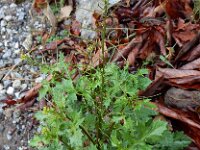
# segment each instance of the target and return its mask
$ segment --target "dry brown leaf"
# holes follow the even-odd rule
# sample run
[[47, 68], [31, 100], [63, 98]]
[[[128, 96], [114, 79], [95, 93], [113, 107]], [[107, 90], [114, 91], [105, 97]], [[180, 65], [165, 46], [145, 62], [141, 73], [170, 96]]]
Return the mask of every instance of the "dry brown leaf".
[[183, 46], [177, 55], [175, 59], [175, 62], [178, 62], [179, 61], [181, 57], [184, 57], [182, 56], [188, 53], [188, 52], [198, 44], [199, 44], [200, 36], [200, 32], [197, 32], [197, 35]]
[[136, 57], [138, 53], [139, 49], [136, 47], [134, 48], [133, 49], [130, 53], [129, 52], [128, 59], [129, 65], [134, 66]]
[[[95, 53], [94, 54], [90, 63], [91, 66], [96, 67], [103, 63], [102, 56], [102, 49], [100, 49]], [[104, 43], [104, 58], [105, 60], [108, 56], [106, 43]]]
[[174, 30], [172, 35], [176, 42], [180, 44], [181, 47], [183, 43], [184, 44], [194, 38], [197, 34], [200, 27], [198, 24], [192, 24], [191, 22], [187, 23], [184, 23], [186, 22], [182, 19], [180, 19], [179, 18], [178, 23]]
[[[189, 41], [195, 37], [196, 35], [196, 31], [188, 31], [180, 32], [181, 31], [173, 33], [173, 36], [174, 38], [177, 42], [179, 41], [183, 44]], [[178, 41], [177, 40], [178, 38]]]
[[188, 70], [174, 69], [166, 68], [162, 69], [164, 68], [159, 68], [158, 71], [162, 73], [164, 76], [164, 78], [168, 79], [173, 78], [182, 78], [192, 76], [190, 77], [195, 76], [200, 76], [200, 71], [192, 70]]
[[180, 69], [192, 70], [195, 69], [200, 70], [200, 58], [197, 59], [181, 67]]
[[200, 125], [197, 121], [196, 123], [195, 121], [190, 119], [190, 115], [189, 117], [188, 114], [183, 112], [179, 110], [170, 108], [170, 109], [163, 105], [158, 103], [154, 103], [157, 107], [158, 108], [158, 112], [164, 115], [165, 116], [181, 121], [193, 127], [200, 129]]
[[188, 54], [184, 56], [183, 59], [180, 60], [184, 61], [191, 61], [195, 59], [200, 57], [200, 44], [197, 45], [197, 46], [187, 53]]
[[168, 16], [173, 19], [182, 18], [186, 18], [184, 17], [190, 18], [191, 18], [191, 17], [193, 13], [192, 8], [190, 6], [190, 2], [186, 0], [182, 1], [184, 0], [167, 0], [166, 2], [165, 9]]
[[45, 8], [43, 8], [43, 12], [44, 14], [48, 19], [52, 27], [51, 26], [51, 30], [49, 36], [53, 35], [54, 33], [55, 35], [56, 29], [57, 21], [55, 16], [48, 3], [47, 2], [47, 7]]
[[169, 85], [179, 87], [183, 89], [193, 89], [200, 90], [200, 71], [195, 70], [171, 69], [167, 68], [163, 69], [164, 68], [159, 68], [157, 72], [156, 71], [156, 76], [159, 77], [163, 75], [164, 79], [165, 79], [165, 83]]

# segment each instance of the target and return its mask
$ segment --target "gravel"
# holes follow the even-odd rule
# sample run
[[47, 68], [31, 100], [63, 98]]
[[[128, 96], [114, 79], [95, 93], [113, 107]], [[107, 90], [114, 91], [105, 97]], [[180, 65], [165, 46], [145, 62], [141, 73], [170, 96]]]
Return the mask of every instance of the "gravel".
[[[21, 98], [20, 96], [25, 95], [21, 93], [26, 91], [34, 85], [33, 83], [39, 83], [43, 77], [38, 73], [38, 68], [34, 66], [26, 65], [26, 62], [22, 62], [20, 54], [28, 51], [22, 46], [27, 36], [30, 36], [30, 25], [31, 19], [29, 15], [29, 11], [31, 7], [31, 2], [27, 1], [23, 3], [18, 5], [13, 3], [9, 0], [3, 2], [0, 0], [0, 77], [6, 75], [2, 82], [1, 88], [0, 99], [6, 98], [11, 96], [12, 98], [17, 99]], [[36, 20], [34, 27], [42, 27], [41, 21]], [[36, 77], [32, 76], [33, 71], [37, 76], [37, 80]], [[15, 64], [16, 66], [11, 72], [10, 70]], [[32, 41], [32, 37], [28, 38]], [[10, 73], [7, 75], [8, 71]], [[2, 69], [6, 67], [6, 69]]]
[[[0, 0], [0, 78], [6, 75], [6, 76], [0, 83], [0, 101], [4, 100], [13, 99], [18, 99], [22, 98], [31, 87], [37, 82], [41, 81], [41, 79], [44, 79], [42, 75], [39, 74], [38, 67], [28, 65], [25, 61], [22, 62], [20, 54], [27, 51], [22, 44], [26, 38], [30, 33], [30, 21], [29, 11], [31, 7], [31, 2], [30, 0], [18, 5], [17, 5], [9, 0]], [[3, 111], [2, 110], [3, 105], [0, 102], [0, 150], [33, 150], [30, 148], [28, 148], [28, 141], [33, 137], [33, 133], [37, 131], [37, 126], [33, 127], [29, 126], [33, 123], [33, 112], [26, 111], [22, 113], [19, 111], [15, 111], [7, 109]], [[37, 26], [42, 26], [40, 22], [37, 22]], [[37, 75], [33, 77], [33, 71]], [[13, 70], [12, 68], [16, 65], [17, 65]]]
[[[42, 74], [39, 74], [38, 67], [28, 65], [26, 62], [21, 60], [21, 53], [27, 52], [32, 44], [34, 44], [32, 35], [30, 33], [30, 25], [31, 19], [29, 15], [29, 11], [31, 7], [31, 0], [25, 2], [21, 4], [17, 5], [11, 2], [13, 0], [0, 0], [0, 78], [6, 75], [0, 84], [0, 100], [6, 100], [11, 98], [16, 100], [22, 98], [31, 87], [37, 83], [40, 83], [46, 76]], [[16, 111], [10, 110], [3, 111], [4, 113], [2, 118], [2, 105], [0, 102], [0, 150], [17, 150], [15, 149], [32, 150], [27, 147], [28, 143], [28, 140], [32, 137], [34, 132], [40, 131], [42, 129], [37, 129], [37, 126], [28, 126], [33, 124], [33, 112], [20, 113]], [[97, 10], [99, 10], [98, 2], [101, 0], [77, 0], [79, 5], [78, 5], [76, 14], [76, 18], [82, 23], [83, 27], [91, 27], [92, 21], [92, 13], [90, 11]], [[95, 32], [83, 29], [81, 34], [84, 38], [88, 38], [92, 39], [96, 36]], [[44, 27], [40, 20], [36, 20], [33, 24], [33, 28], [40, 29]], [[63, 24], [69, 24], [71, 23], [70, 19]], [[38, 59], [42, 57], [41, 55], [36, 55]], [[10, 69], [16, 65], [17, 65], [14, 69]], [[84, 5], [84, 9], [80, 8]], [[89, 10], [89, 12], [85, 10]]]

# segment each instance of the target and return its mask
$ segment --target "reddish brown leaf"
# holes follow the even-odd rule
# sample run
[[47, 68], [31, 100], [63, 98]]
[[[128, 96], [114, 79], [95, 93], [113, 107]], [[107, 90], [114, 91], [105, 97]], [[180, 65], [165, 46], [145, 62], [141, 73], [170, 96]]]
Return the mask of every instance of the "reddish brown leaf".
[[[19, 102], [24, 103], [26, 103], [30, 101], [38, 95], [39, 90], [42, 86], [42, 84], [40, 83], [38, 84], [32, 88], [27, 92], [25, 96], [20, 99]], [[52, 77], [53, 76], [49, 75], [46, 80], [49, 81], [50, 81]]]
[[199, 133], [200, 127], [200, 123], [199, 116], [196, 114], [192, 112], [186, 111], [188, 112], [185, 112], [179, 109], [173, 108], [169, 108], [165, 106], [161, 103], [154, 103], [158, 108], [158, 112], [167, 117], [180, 121], [180, 123], [178, 122], [176, 122], [176, 125], [180, 128], [178, 129], [183, 129], [187, 135], [191, 137], [193, 142], [200, 148], [200, 131]]
[[188, 0], [182, 1], [184, 0], [166, 0], [166, 4], [165, 7], [167, 15], [171, 18], [174, 19], [189, 17], [191, 17], [192, 13], [193, 13], [192, 8], [191, 8]]
[[45, 0], [34, 0], [33, 4], [33, 8], [36, 12], [40, 13], [42, 10], [42, 9], [47, 7], [47, 1]]
[[35, 99], [31, 99], [33, 100], [26, 102], [28, 103], [21, 104], [20, 106], [16, 107], [21, 110], [25, 110], [32, 106], [33, 106], [33, 105], [35, 101]]
[[14, 105], [18, 102], [15, 100], [7, 99], [9, 100], [1, 100], [0, 103], [4, 103], [8, 105]]
[[70, 32], [75, 35], [78, 36], [81, 34], [81, 26], [80, 22], [77, 21], [73, 21], [70, 29]]
[[141, 36], [137, 36], [137, 37], [132, 39], [131, 42], [127, 43], [129, 44], [121, 50], [117, 51], [117, 53], [113, 56], [112, 61], [113, 62], [115, 62], [121, 59], [122, 58], [127, 57], [131, 50], [135, 47], [137, 47], [139, 49], [142, 45], [143, 41], [142, 43], [143, 37]]
[[191, 119], [190, 120], [191, 116], [188, 115], [188, 113], [182, 111], [174, 108], [170, 108], [170, 109], [165, 106], [162, 104], [158, 103], [154, 103], [157, 107], [158, 108], [158, 112], [164, 115], [165, 116], [181, 121], [191, 126], [192, 127], [194, 127], [200, 130], [200, 124], [199, 120], [197, 121], [195, 117], [195, 121]]

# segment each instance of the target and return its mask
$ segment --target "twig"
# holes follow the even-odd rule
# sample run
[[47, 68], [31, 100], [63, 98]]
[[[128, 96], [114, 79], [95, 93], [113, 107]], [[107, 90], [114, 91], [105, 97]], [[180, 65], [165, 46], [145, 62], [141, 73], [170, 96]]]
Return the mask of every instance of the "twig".
[[1, 83], [3, 79], [5, 79], [16, 67], [24, 60], [20, 60], [17, 64], [13, 65], [11, 69], [5, 74], [1, 77], [0, 81]]

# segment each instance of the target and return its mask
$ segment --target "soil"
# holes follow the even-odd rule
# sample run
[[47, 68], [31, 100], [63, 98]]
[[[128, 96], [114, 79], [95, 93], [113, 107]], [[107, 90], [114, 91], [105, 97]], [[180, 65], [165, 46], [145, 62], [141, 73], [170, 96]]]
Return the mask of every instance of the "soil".
[[0, 113], [0, 150], [34, 150], [28, 146], [28, 142], [33, 136], [37, 131], [37, 128], [38, 126], [33, 116], [34, 115], [33, 110], [20, 111], [20, 110], [15, 107], [16, 108], [9, 108], [4, 111]]

